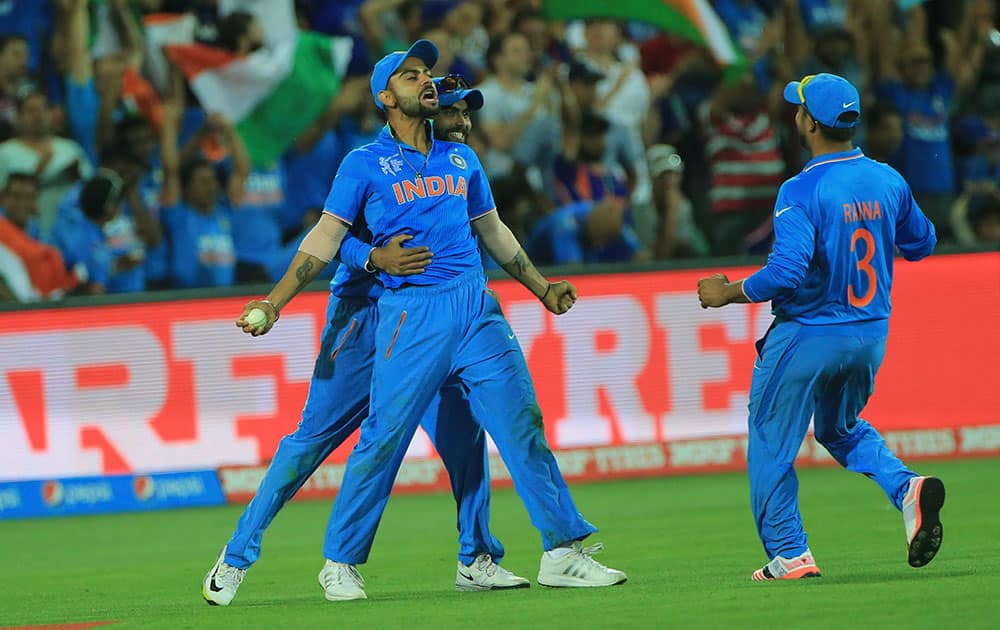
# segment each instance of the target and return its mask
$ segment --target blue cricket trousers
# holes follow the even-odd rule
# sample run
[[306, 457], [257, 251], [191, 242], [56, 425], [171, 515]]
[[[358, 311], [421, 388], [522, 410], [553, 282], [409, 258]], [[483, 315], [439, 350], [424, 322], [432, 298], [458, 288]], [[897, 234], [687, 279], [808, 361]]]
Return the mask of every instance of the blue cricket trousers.
[[[244, 511], [228, 544], [225, 562], [239, 568], [247, 568], [259, 558], [263, 533], [277, 513], [325, 459], [357, 429], [368, 415], [377, 319], [376, 306], [367, 298], [338, 298], [331, 294], [321, 344], [302, 417], [296, 430], [282, 439], [254, 498]], [[459, 559], [469, 565], [479, 553], [488, 552], [498, 563], [504, 556], [503, 546], [489, 531], [490, 493], [485, 431], [472, 419], [469, 404], [459, 387], [450, 387], [434, 393], [421, 423], [432, 440], [448, 472], [458, 507]]]
[[439, 285], [388, 290], [380, 299], [370, 417], [362, 423], [360, 441], [348, 460], [342, 487], [332, 510], [324, 551], [326, 559], [353, 564], [365, 563], [399, 467], [416, 428], [436, 392], [445, 385], [459, 382], [467, 393], [474, 418], [490, 433], [512, 476], [516, 488], [535, 527], [540, 531], [544, 549], [583, 538], [597, 530], [579, 514], [547, 443], [542, 418], [524, 356], [496, 300], [488, 294], [481, 270], [466, 273]]
[[794, 467], [794, 461], [813, 417], [815, 439], [846, 469], [863, 474], [877, 482], [898, 510], [913, 474], [889, 449], [878, 431], [859, 416], [873, 391], [875, 375], [883, 359], [885, 348], [884, 323], [823, 326], [809, 326], [790, 321], [777, 322], [758, 344], [758, 357], [754, 366], [749, 405], [748, 469], [752, 509], [760, 538], [770, 560], [779, 555], [788, 558], [804, 553], [808, 546], [798, 506], [798, 483]]

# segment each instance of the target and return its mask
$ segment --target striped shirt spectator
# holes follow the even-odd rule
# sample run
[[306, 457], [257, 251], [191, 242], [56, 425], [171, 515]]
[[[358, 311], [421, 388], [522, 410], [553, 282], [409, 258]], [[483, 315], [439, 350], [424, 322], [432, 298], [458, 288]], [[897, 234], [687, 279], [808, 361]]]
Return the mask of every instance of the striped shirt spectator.
[[774, 127], [768, 114], [761, 110], [746, 117], [729, 116], [722, 124], [713, 127], [713, 135], [705, 148], [711, 165], [712, 181], [710, 195], [714, 213], [753, 211], [762, 208], [770, 209], [784, 174], [784, 163], [779, 152], [778, 142]]
[[[776, 193], [784, 176], [785, 163], [780, 153], [778, 140], [772, 120], [755, 97], [758, 93], [751, 79], [734, 85], [725, 85], [718, 89], [711, 102], [702, 112], [707, 134], [706, 155], [710, 164], [711, 180], [710, 199], [712, 212], [715, 216], [713, 238], [717, 254], [739, 254], [754, 251], [759, 243], [748, 243], [745, 239], [769, 221]], [[769, 235], [770, 229], [765, 229], [763, 233]]]

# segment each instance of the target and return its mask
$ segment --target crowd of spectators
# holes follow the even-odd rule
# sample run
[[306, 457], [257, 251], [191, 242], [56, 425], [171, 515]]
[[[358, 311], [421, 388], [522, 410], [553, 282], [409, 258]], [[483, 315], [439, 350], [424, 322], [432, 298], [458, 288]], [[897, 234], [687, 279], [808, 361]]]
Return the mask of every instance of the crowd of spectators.
[[[889, 163], [904, 175], [944, 243], [1000, 243], [1000, 1], [985, 0], [712, 0], [712, 4], [746, 61], [742, 72], [720, 66], [708, 50], [647, 24], [600, 18], [561, 22], [547, 20], [540, 0], [275, 0], [293, 8], [298, 28], [354, 40], [350, 74], [362, 78], [380, 56], [422, 37], [434, 41], [441, 53], [434, 75], [461, 74], [486, 96], [467, 142], [482, 156], [502, 216], [538, 265], [631, 262], [767, 252], [773, 237], [772, 211], [778, 185], [808, 160], [794, 129], [794, 109], [780, 97], [784, 82], [824, 71], [843, 75], [859, 86], [864, 114], [855, 142], [872, 158]], [[253, 164], [234, 121], [204, 107], [175, 67], [165, 85], [156, 78], [143, 31], [149, 15], [188, 13], [196, 19], [195, 40], [243, 56], [271, 46], [267, 24], [253, 16], [257, 0], [6, 0], [0, 11], [0, 299], [28, 301], [62, 296], [270, 282], [280, 276], [306, 230], [315, 222], [339, 162], [348, 151], [373, 139], [385, 121], [363, 90], [349, 99], [340, 93], [320, 117], [271, 164]]]

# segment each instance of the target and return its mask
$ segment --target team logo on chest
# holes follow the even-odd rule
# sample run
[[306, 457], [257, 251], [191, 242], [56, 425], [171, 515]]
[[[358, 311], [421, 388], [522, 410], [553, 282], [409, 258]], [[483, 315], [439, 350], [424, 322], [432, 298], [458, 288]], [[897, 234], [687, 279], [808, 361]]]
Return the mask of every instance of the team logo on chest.
[[378, 162], [383, 174], [388, 175], [396, 175], [403, 169], [403, 162], [399, 157], [393, 156], [389, 156], [387, 157], [380, 157]]
[[451, 163], [460, 169], [465, 170], [467, 166], [466, 161], [461, 156], [456, 153], [451, 153], [449, 156]]

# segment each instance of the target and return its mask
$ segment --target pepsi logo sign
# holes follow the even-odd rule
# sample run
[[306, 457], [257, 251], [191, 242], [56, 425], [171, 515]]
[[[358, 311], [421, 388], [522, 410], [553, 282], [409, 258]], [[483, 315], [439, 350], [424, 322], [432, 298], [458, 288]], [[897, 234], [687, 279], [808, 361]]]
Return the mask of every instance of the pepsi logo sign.
[[136, 498], [142, 501], [146, 501], [153, 497], [156, 491], [156, 483], [150, 476], [137, 476], [133, 482], [133, 490]]
[[49, 507], [56, 507], [62, 504], [65, 492], [62, 483], [57, 480], [50, 480], [43, 483], [41, 491], [44, 503]]

